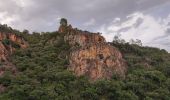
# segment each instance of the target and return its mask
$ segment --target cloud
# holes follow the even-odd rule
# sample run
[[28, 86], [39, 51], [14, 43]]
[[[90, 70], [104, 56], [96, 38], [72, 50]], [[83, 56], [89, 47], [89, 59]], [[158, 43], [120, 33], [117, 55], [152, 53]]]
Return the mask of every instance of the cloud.
[[16, 15], [8, 16], [8, 13], [6, 12], [1, 12], [0, 15], [0, 24], [10, 24], [15, 21], [17, 20], [17, 16]]
[[[149, 40], [150, 35], [154, 35], [149, 32], [148, 25], [153, 24], [150, 30], [156, 28], [154, 32], [158, 31], [157, 32], [160, 36], [156, 35], [155, 37], [159, 38], [160, 37], [164, 38], [165, 36], [159, 34], [164, 34], [163, 26], [159, 24], [161, 23], [165, 24], [162, 19], [166, 18], [159, 18], [162, 20], [159, 23], [154, 21], [158, 21], [153, 17], [158, 16], [165, 17], [170, 12], [166, 9], [170, 9], [170, 0], [0, 0], [0, 23], [7, 24], [15, 28], [20, 30], [27, 29], [31, 31], [36, 31], [40, 32], [45, 31], [57, 31], [59, 24], [59, 18], [63, 17], [67, 18], [69, 23], [71, 23], [73, 27], [77, 27], [81, 29], [95, 32], [100, 29], [101, 32], [109, 32], [105, 35], [110, 42], [113, 36], [117, 31], [125, 34], [122, 36], [130, 38], [134, 36], [141, 36], [142, 39], [146, 37], [145, 43], [149, 44]], [[143, 34], [148, 34], [148, 38], [144, 35], [136, 35], [132, 34], [139, 30], [145, 30]], [[140, 12], [136, 15], [131, 15], [135, 12]], [[127, 36], [125, 32], [131, 32]], [[154, 14], [152, 16], [148, 14]], [[102, 24], [103, 30], [101, 27]], [[111, 26], [114, 25], [114, 27]]]
[[109, 41], [112, 41], [115, 34], [119, 33], [120, 35], [121, 33], [121, 38], [126, 39], [124, 40], [128, 41], [131, 39], [138, 39], [142, 40], [143, 44], [149, 46], [155, 46], [161, 48], [166, 49], [170, 51], [170, 48], [168, 44], [170, 40], [170, 34], [167, 30], [169, 29], [168, 23], [170, 22], [170, 16], [167, 16], [169, 17], [163, 19], [159, 18], [160, 19], [155, 18], [152, 16], [148, 14], [144, 14], [139, 12], [136, 12], [136, 13], [129, 15], [126, 17], [126, 21], [121, 22], [121, 20], [114, 22], [116, 21], [114, 21], [108, 25], [105, 25], [101, 27], [99, 31], [105, 34], [102, 35]]
[[87, 26], [86, 27], [95, 25], [95, 21], [96, 22], [94, 18], [91, 19], [83, 24], [85, 25], [83, 26]]
[[[105, 1], [99, 0], [0, 0], [0, 7], [1, 5], [0, 13], [3, 12], [7, 12], [8, 16], [12, 16], [12, 19], [16, 19], [13, 17], [17, 16], [19, 20], [16, 20], [11, 23], [6, 23], [13, 27], [21, 30], [24, 29], [28, 29], [32, 31], [55, 31], [58, 25], [58, 21], [57, 18], [62, 17], [67, 17], [70, 22], [71, 23], [80, 28], [84, 29], [84, 25], [83, 23], [89, 24], [89, 23], [86, 22], [90, 19], [93, 18], [95, 19], [95, 26], [94, 25], [92, 29], [90, 25], [89, 25], [86, 29], [88, 29], [94, 31], [101, 25], [105, 23], [108, 23], [116, 17], [121, 18], [127, 15], [136, 11], [145, 11], [154, 7], [159, 6], [168, 2], [167, 0], [103, 0]], [[90, 20], [91, 22], [90, 24], [94, 22], [94, 20]]]

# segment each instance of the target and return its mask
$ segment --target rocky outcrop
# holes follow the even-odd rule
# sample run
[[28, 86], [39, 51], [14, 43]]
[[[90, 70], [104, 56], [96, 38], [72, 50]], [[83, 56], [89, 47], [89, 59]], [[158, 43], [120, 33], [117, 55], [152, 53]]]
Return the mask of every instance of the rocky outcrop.
[[12, 63], [10, 63], [9, 58], [12, 53], [16, 50], [16, 46], [19, 48], [24, 48], [28, 47], [28, 43], [21, 37], [15, 34], [11, 33], [1, 33], [0, 31], [0, 67], [1, 65], [0, 70], [0, 77], [4, 72], [6, 70], [12, 70], [13, 73], [17, 72], [16, 71], [16, 69]]
[[77, 44], [81, 46], [85, 46], [86, 44], [95, 43], [102, 43], [106, 42], [104, 38], [98, 33], [92, 33], [85, 31], [76, 30], [72, 29], [66, 36], [65, 34], [64, 40], [68, 42], [69, 44], [74, 46], [75, 45]]
[[89, 76], [91, 80], [95, 80], [103, 78], [108, 79], [112, 77], [113, 73], [115, 73], [115, 75], [119, 75], [120, 77], [124, 78], [125, 76], [126, 69], [124, 59], [123, 61], [122, 56], [120, 52], [115, 48], [111, 46], [106, 43], [91, 43], [76, 50], [73, 50], [70, 54], [70, 65], [69, 70], [73, 71], [77, 75], [79, 76], [84, 75]]
[[[3, 75], [6, 70], [10, 70], [13, 74], [14, 75], [16, 74], [17, 70], [15, 66], [10, 62], [10, 55], [13, 54], [16, 49], [16, 47], [19, 48], [26, 48], [28, 47], [28, 43], [21, 37], [15, 34], [11, 33], [4, 33], [0, 32], [0, 77], [3, 77]], [[0, 93], [4, 92], [5, 91], [5, 87], [1, 84], [0, 85]]]
[[91, 33], [87, 31], [78, 30], [77, 28], [73, 29], [71, 25], [67, 26], [65, 26], [61, 25], [59, 28], [58, 32], [64, 34], [65, 34], [64, 39], [65, 41], [69, 43], [69, 44], [73, 46], [79, 44], [77, 45], [83, 46], [90, 43], [101, 43], [106, 42], [105, 38], [104, 37], [99, 34], [101, 33]]
[[7, 39], [11, 41], [16, 43], [16, 44], [20, 45], [21, 48], [27, 48], [28, 47], [28, 43], [20, 36], [17, 35], [13, 33], [4, 33], [0, 32], [0, 41], [4, 41], [2, 40]]
[[126, 69], [126, 64], [123, 58], [122, 59], [122, 55], [119, 50], [118, 50], [114, 47], [110, 45], [105, 41], [104, 37], [99, 34], [101, 33], [91, 33], [86, 31], [82, 31], [75, 28], [74, 30], [71, 25], [67, 26], [61, 25], [59, 29], [59, 33], [61, 34], [65, 34], [64, 36], [64, 40], [69, 43], [72, 47], [69, 58], [70, 65], [68, 68], [69, 70], [74, 72], [77, 76], [81, 76], [84, 75], [89, 77], [91, 81], [92, 80], [95, 80], [104, 78], [105, 79], [110, 79], [113, 75], [113, 74], [123, 78], [125, 77]]
[[0, 60], [1, 62], [6, 61], [7, 61], [7, 58], [9, 54], [8, 55], [8, 50], [6, 48], [3, 44], [4, 43], [0, 42]]
[[[0, 77], [2, 77], [5, 71], [8, 70], [9, 70], [15, 75], [17, 71], [16, 67], [10, 62], [10, 58], [11, 54], [13, 54], [16, 49], [16, 47], [19, 48], [26, 48], [28, 47], [28, 43], [21, 37], [15, 34], [11, 33], [4, 33], [0, 32]], [[5, 89], [5, 87], [4, 86], [0, 84], [0, 93], [4, 91]]]
[[[26, 48], [28, 45], [28, 43], [21, 37], [15, 34], [11, 33], [1, 33], [0, 31], [0, 61], [3, 62], [8, 61], [8, 57], [15, 51], [16, 47], [15, 48], [16, 45], [20, 47], [21, 48]], [[14, 45], [15, 43], [15, 47]]]

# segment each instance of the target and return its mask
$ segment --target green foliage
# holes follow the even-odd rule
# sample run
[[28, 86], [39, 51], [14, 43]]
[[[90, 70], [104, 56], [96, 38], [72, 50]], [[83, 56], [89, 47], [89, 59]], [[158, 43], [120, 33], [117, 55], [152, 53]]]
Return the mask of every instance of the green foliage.
[[61, 26], [67, 26], [67, 19], [63, 18], [61, 18], [60, 23]]
[[14, 29], [13, 29], [5, 24], [3, 25], [0, 24], [0, 32], [6, 33], [10, 33], [9, 34], [11, 33], [19, 35], [22, 33], [18, 30]]
[[[77, 77], [72, 73], [67, 70], [68, 64], [68, 55], [70, 51], [70, 47], [63, 39], [63, 35], [56, 32], [39, 33], [35, 32], [32, 34], [28, 34], [27, 35], [28, 31], [24, 31], [24, 34], [20, 34], [30, 43], [29, 48], [23, 50], [19, 49], [13, 55], [11, 59], [14, 65], [16, 65], [19, 72], [14, 77], [11, 72], [6, 72], [0, 79], [0, 84], [3, 84], [8, 90], [0, 95], [0, 100], [170, 100], [170, 55], [164, 50], [156, 49], [158, 48], [143, 47], [122, 42], [121, 43], [117, 42], [109, 43], [118, 48], [123, 54], [124, 59], [127, 61], [128, 71], [126, 79], [122, 80], [118, 77], [114, 75], [111, 80], [101, 80], [91, 83], [85, 76]], [[11, 45], [11, 41], [5, 40], [2, 42], [7, 45]]]
[[20, 48], [20, 45], [8, 39], [4, 39], [3, 41], [2, 39], [2, 42], [5, 46], [9, 46], [10, 45], [15, 48]]
[[128, 43], [120, 44], [122, 43], [116, 43], [112, 42], [111, 45], [116, 46], [123, 54], [124, 59], [127, 61], [128, 67], [128, 74], [125, 80], [124, 79], [125, 83], [126, 89], [131, 91], [136, 95], [142, 100], [144, 99], [149, 100], [169, 100], [170, 91], [168, 83], [170, 82], [168, 80], [170, 76], [169, 72], [170, 60], [170, 54], [164, 50], [161, 50], [157, 48], [146, 47], [142, 47], [137, 45], [131, 45]]
[[3, 42], [2, 43], [5, 45], [10, 45], [10, 40], [9, 39], [5, 39], [1, 41]]
[[6, 71], [3, 75], [4, 76], [0, 77], [0, 84], [2, 84], [4, 86], [9, 86], [11, 82], [12, 75], [11, 75], [10, 71]]

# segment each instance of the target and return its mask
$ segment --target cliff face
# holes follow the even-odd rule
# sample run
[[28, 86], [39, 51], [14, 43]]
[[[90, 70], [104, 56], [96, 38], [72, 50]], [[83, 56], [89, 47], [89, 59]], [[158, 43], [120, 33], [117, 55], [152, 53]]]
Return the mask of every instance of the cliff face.
[[67, 35], [64, 36], [64, 40], [69, 43], [69, 44], [73, 46], [76, 45], [85, 46], [86, 44], [93, 43], [101, 43], [106, 42], [105, 38], [104, 37], [99, 34], [101, 33], [91, 33], [87, 31], [82, 31], [77, 29], [73, 29], [71, 25], [67, 26], [69, 27], [60, 26], [59, 31], [59, 32]]
[[11, 33], [1, 33], [0, 31], [0, 41], [5, 40], [3, 39], [8, 39], [12, 41], [13, 42], [18, 43], [16, 44], [20, 45], [21, 48], [27, 48], [28, 47], [28, 43], [21, 37], [15, 34]]
[[28, 44], [22, 37], [15, 35], [17, 34], [9, 33], [0, 33], [0, 76], [4, 74], [3, 73], [6, 71], [4, 70], [11, 70], [14, 74], [16, 71], [16, 70], [15, 66], [11, 63], [9, 58], [12, 53], [16, 50], [16, 47], [21, 48], [25, 48], [29, 45]]
[[0, 52], [0, 60], [3, 61], [7, 61], [8, 53], [8, 52], [6, 48], [3, 44], [4, 43], [0, 42], [0, 49], [1, 47]]
[[74, 71], [76, 75], [81, 76], [81, 75], [85, 75], [90, 77], [90, 79], [94, 80], [104, 78], [108, 79], [112, 77], [113, 73], [120, 76], [120, 77], [124, 77], [126, 69], [124, 62], [124, 61], [120, 52], [115, 48], [105, 43], [92, 43], [75, 50], [73, 50], [70, 55], [70, 65], [69, 70]]
[[8, 57], [15, 51], [16, 47], [14, 46], [18, 46], [20, 48], [26, 48], [28, 45], [28, 43], [21, 37], [11, 33], [0, 33], [0, 49], [1, 47], [0, 52], [0, 61], [3, 62], [8, 61]]
[[99, 34], [101, 33], [91, 33], [86, 31], [82, 31], [77, 29], [73, 29], [70, 24], [70, 26], [62, 26], [58, 29], [61, 34], [65, 34], [64, 39], [66, 41], [71, 45], [73, 46], [72, 50], [71, 50], [69, 58], [70, 66], [68, 69], [72, 71], [78, 76], [86, 75], [87, 76], [92, 80], [103, 79], [101, 78], [109, 79], [111, 78], [113, 74], [123, 78], [125, 77], [126, 70], [126, 66], [125, 62], [122, 57], [122, 54], [114, 47], [110, 45], [105, 41], [104, 37]]
[[[17, 71], [16, 67], [11, 63], [9, 58], [12, 53], [17, 49], [15, 48], [26, 48], [28, 47], [28, 43], [21, 37], [16, 35], [17, 34], [9, 33], [1, 33], [0, 31], [0, 77], [2, 77], [2, 76], [6, 70], [10, 70], [14, 75]], [[5, 89], [5, 87], [4, 86], [0, 84], [0, 93], [4, 91]]]

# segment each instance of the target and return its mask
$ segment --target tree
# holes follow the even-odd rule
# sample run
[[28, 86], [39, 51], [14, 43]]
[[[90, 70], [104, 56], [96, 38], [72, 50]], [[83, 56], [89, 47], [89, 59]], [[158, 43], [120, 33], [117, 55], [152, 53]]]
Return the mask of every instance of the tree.
[[23, 29], [23, 34], [29, 34], [29, 31], [25, 29], [24, 31]]
[[137, 46], [142, 46], [142, 41], [138, 39], [134, 40], [135, 39], [131, 39], [130, 42], [130, 44], [139, 45]]
[[142, 41], [138, 39], [136, 39], [136, 44], [140, 46], [142, 46]]
[[67, 19], [63, 18], [61, 18], [60, 23], [61, 26], [67, 26]]
[[118, 43], [120, 43], [123, 44], [127, 42], [125, 40], [120, 38], [121, 36], [121, 34], [116, 34], [113, 39], [113, 42]]

